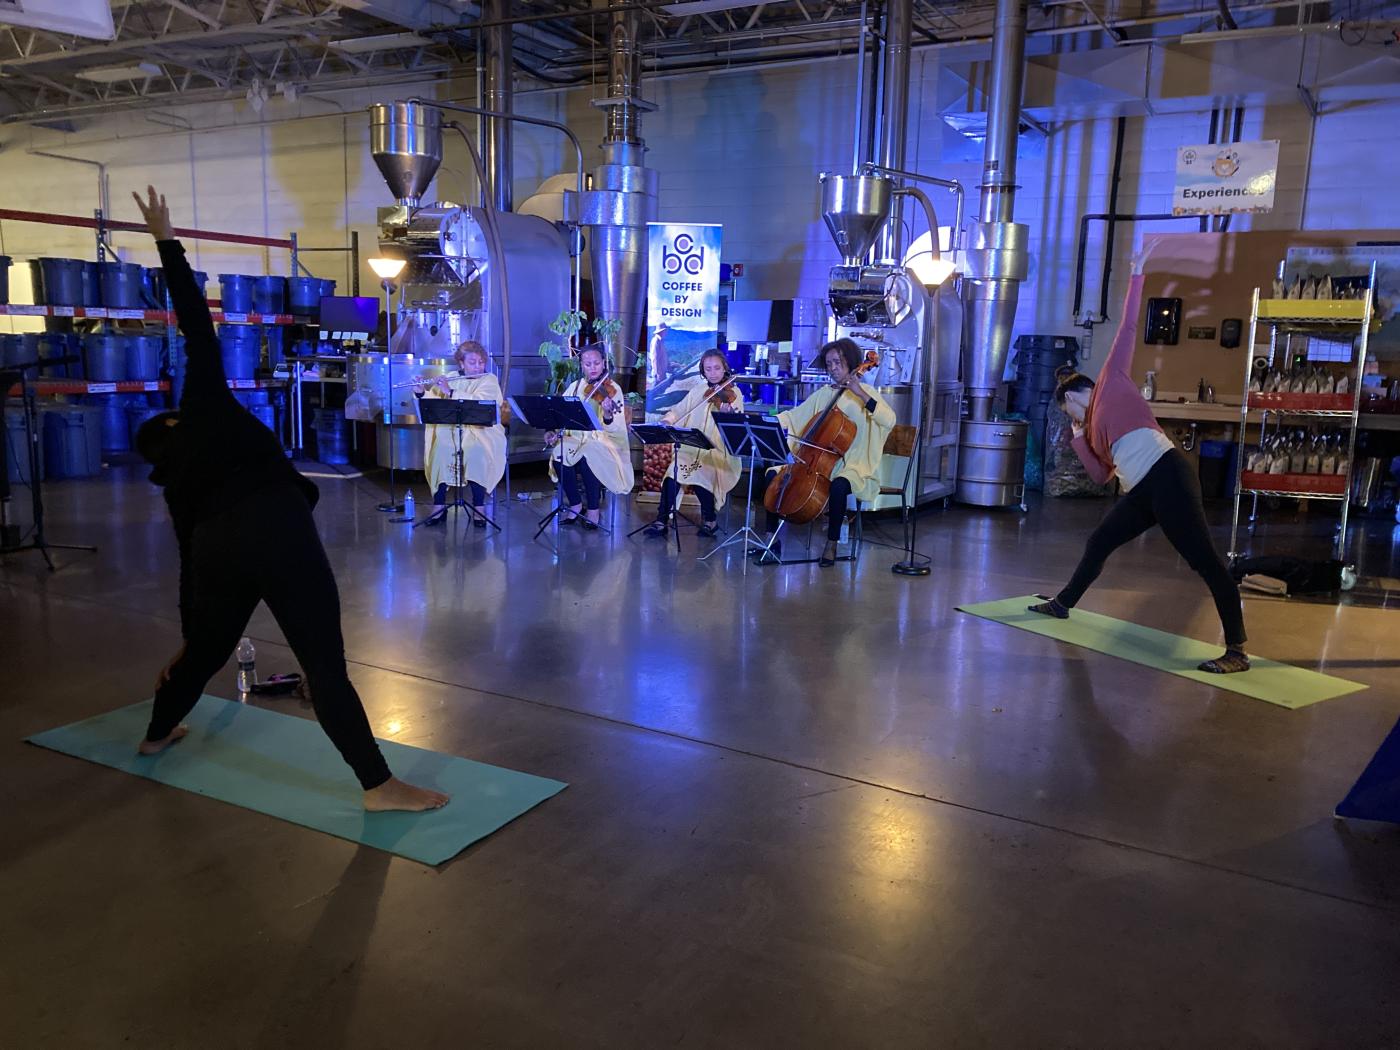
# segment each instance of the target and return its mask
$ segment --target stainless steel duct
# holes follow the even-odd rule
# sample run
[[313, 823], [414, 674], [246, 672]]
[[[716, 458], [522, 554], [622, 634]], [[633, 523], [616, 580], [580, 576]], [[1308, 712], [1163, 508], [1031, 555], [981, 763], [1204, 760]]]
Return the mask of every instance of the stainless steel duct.
[[414, 101], [372, 105], [371, 110], [371, 153], [380, 173], [401, 205], [416, 209], [440, 165], [442, 156], [442, 111]]
[[[912, 25], [912, 0], [890, 0], [888, 7], [883, 68], [882, 133], [880, 145], [880, 162], [882, 167], [899, 170], [905, 167]], [[902, 261], [903, 236], [902, 203], [897, 197], [891, 202], [890, 221], [886, 224], [880, 242], [880, 260], [897, 265]]]
[[1012, 222], [1015, 186], [1016, 154], [1024, 76], [1027, 0], [997, 0], [992, 49], [992, 84], [989, 101], [987, 135], [985, 140], [980, 218], [983, 223]]
[[[513, 111], [513, 27], [504, 21], [509, 15], [509, 0], [484, 0], [482, 11], [484, 21], [496, 23], [480, 34], [482, 68], [481, 105], [484, 109], [507, 113]], [[513, 133], [511, 121], [502, 118], [480, 117], [479, 140], [482, 144], [482, 160], [490, 186], [482, 186], [483, 206], [488, 205], [487, 194], [498, 211], [513, 211]]]
[[602, 145], [603, 161], [593, 172], [593, 188], [583, 194], [580, 217], [588, 232], [595, 320], [619, 320], [622, 325], [610, 350], [615, 364], [625, 373], [632, 371], [632, 352], [641, 346], [646, 297], [647, 225], [657, 214], [658, 173], [644, 166], [645, 146], [640, 135], [640, 115], [656, 107], [640, 98], [641, 53], [637, 43], [637, 13], [625, 0], [597, 0], [610, 14], [607, 96], [592, 103], [607, 112], [606, 131]]
[[963, 294], [966, 326], [963, 372], [972, 420], [988, 420], [1010, 344], [1020, 284], [1027, 274], [1028, 227], [1013, 222], [1016, 150], [1024, 69], [1027, 0], [997, 0], [992, 51], [992, 80], [978, 222], [970, 223]]

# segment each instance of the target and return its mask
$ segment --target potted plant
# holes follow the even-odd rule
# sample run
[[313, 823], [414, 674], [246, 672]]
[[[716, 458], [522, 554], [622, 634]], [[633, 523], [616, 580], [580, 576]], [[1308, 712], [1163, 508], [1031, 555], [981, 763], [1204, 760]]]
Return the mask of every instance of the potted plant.
[[565, 309], [549, 325], [550, 330], [561, 337], [561, 341], [543, 341], [537, 351], [551, 364], [551, 372], [547, 393], [560, 395], [580, 374], [578, 355], [581, 334], [588, 331], [594, 341], [610, 345], [621, 329], [622, 323], [619, 319], [596, 320], [590, 324], [586, 311]]

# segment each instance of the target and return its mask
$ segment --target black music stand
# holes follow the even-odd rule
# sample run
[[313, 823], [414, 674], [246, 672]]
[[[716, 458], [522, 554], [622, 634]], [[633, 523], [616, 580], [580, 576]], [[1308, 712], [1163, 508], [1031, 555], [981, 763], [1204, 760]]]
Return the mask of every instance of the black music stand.
[[[441, 513], [465, 509], [472, 520], [479, 519], [500, 532], [499, 525], [464, 499], [461, 492], [468, 484], [465, 476], [463, 442], [463, 427], [487, 428], [499, 424], [499, 405], [491, 400], [462, 400], [442, 398], [414, 398], [420, 422], [426, 425], [443, 425], [452, 427], [454, 442], [454, 467], [452, 476], [457, 484], [448, 486], [456, 489], [457, 494]], [[435, 506], [431, 516], [413, 524], [415, 529], [428, 523], [439, 512]]]
[[[565, 439], [561, 433], [566, 430], [593, 431], [604, 429], [592, 402], [572, 396], [518, 395], [508, 398], [515, 419], [532, 428], [560, 434], [560, 445]], [[559, 463], [556, 472], [556, 507], [542, 519], [533, 539], [537, 539], [551, 523], [568, 508], [563, 488], [562, 448], [551, 450], [550, 459]], [[610, 531], [599, 525], [604, 532]]]
[[[40, 474], [39, 443], [40, 437], [36, 423], [35, 396], [28, 382], [31, 371], [37, 374], [38, 367], [66, 364], [82, 360], [77, 354], [55, 359], [38, 359], [9, 366], [0, 371], [0, 432], [9, 433], [4, 428], [4, 404], [11, 386], [19, 382], [28, 458], [28, 480], [31, 496], [34, 539], [26, 543], [18, 542], [18, 529], [8, 522], [8, 512], [11, 495], [7, 449], [0, 449], [0, 527], [0, 555], [32, 550], [40, 551], [50, 572], [56, 571], [49, 553], [51, 549], [81, 550], [95, 552], [98, 547], [89, 545], [52, 544], [46, 540]], [[7, 542], [12, 531], [15, 535], [14, 542]]]
[[[675, 427], [662, 423], [631, 424], [630, 430], [643, 445], [657, 445], [668, 444], [672, 446], [672, 478], [676, 487], [676, 499], [667, 523], [667, 534], [674, 532], [678, 554], [681, 550], [679, 528], [681, 494], [678, 470], [679, 451], [682, 446], [694, 448], [699, 451], [709, 450], [715, 447], [702, 431], [695, 428]], [[650, 527], [650, 521], [628, 533], [628, 538]]]
[[768, 465], [791, 462], [787, 436], [778, 418], [755, 412], [738, 413], [715, 413], [712, 418], [718, 428], [727, 452], [732, 456], [749, 459], [749, 481], [744, 527], [699, 559], [704, 561], [732, 543], [743, 541], [743, 571], [746, 576], [752, 539], [752, 548], [764, 550], [764, 557], [777, 560], [772, 551], [772, 543], [777, 537], [776, 531], [772, 542], [763, 543], [760, 535], [752, 526], [754, 509], [753, 492], [754, 471]]

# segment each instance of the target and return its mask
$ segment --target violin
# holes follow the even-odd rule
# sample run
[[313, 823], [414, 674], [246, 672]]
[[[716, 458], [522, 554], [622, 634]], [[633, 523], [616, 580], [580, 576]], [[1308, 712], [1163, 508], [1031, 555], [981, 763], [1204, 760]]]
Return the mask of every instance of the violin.
[[[841, 386], [821, 413], [813, 419], [803, 433], [792, 463], [781, 468], [765, 492], [764, 503], [767, 510], [795, 524], [804, 524], [818, 518], [829, 502], [832, 471], [849, 450], [857, 434], [856, 424], [836, 408], [848, 388]], [[876, 368], [879, 363], [879, 355], [871, 349], [850, 376], [857, 377]]]
[[610, 426], [622, 404], [617, 399], [621, 393], [620, 387], [610, 379], [610, 370], [605, 370], [598, 380], [582, 394], [582, 400], [591, 400], [595, 403], [604, 424]]
[[[597, 407], [604, 426], [611, 424], [622, 405], [618, 399], [622, 393], [620, 387], [610, 379], [610, 370], [605, 370], [598, 380], [584, 389], [580, 396], [583, 401], [593, 401]], [[548, 431], [545, 435], [546, 448], [551, 448], [558, 443], [562, 435], [560, 431]]]
[[733, 405], [738, 401], [739, 395], [735, 385], [737, 376], [731, 376], [719, 384], [711, 385], [704, 396], [704, 401], [713, 407], [717, 405]]

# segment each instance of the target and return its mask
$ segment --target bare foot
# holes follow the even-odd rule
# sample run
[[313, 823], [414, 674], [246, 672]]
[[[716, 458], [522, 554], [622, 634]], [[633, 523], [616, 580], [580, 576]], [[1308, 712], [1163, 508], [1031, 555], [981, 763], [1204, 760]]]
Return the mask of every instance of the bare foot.
[[390, 811], [422, 811], [438, 809], [446, 805], [451, 800], [448, 795], [408, 784], [392, 776], [388, 781], [364, 792], [364, 808], [369, 812]]
[[180, 724], [175, 727], [167, 736], [157, 741], [143, 740], [138, 746], [138, 753], [144, 755], [152, 755], [157, 754], [174, 744], [187, 735], [188, 731], [188, 725]]

